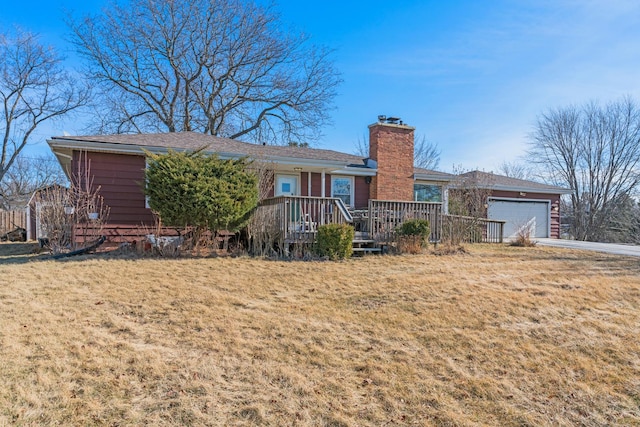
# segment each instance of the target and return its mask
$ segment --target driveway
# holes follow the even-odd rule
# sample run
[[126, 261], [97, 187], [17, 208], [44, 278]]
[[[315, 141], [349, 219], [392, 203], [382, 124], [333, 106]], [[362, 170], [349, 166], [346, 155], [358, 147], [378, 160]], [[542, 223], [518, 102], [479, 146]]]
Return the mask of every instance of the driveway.
[[612, 254], [621, 255], [640, 257], [640, 246], [628, 245], [622, 244], [602, 243], [579, 241], [560, 239], [536, 238], [535, 240], [539, 246], [549, 246], [573, 249], [587, 250]]

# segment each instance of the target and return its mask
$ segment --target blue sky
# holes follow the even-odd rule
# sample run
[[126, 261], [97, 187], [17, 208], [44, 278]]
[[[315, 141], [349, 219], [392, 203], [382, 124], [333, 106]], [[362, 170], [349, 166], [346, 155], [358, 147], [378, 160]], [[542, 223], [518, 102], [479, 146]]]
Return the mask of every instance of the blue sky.
[[[282, 0], [276, 4], [284, 21], [311, 36], [314, 42], [334, 48], [336, 65], [344, 79], [332, 113], [334, 125], [326, 128], [319, 147], [354, 152], [356, 142], [368, 133], [367, 127], [380, 114], [397, 116], [416, 128], [416, 134], [438, 144], [441, 150], [440, 170], [450, 171], [454, 168], [496, 170], [503, 161], [515, 161], [525, 152], [527, 139], [538, 114], [550, 108], [599, 100], [605, 102], [628, 94], [640, 100], [640, 1], [545, 0], [439, 1], [386, 1]], [[17, 24], [28, 30], [40, 33], [45, 41], [65, 50], [63, 8], [80, 13], [97, 12], [108, 2], [100, 0], [60, 0], [56, 2], [36, 0], [3, 5], [0, 26]], [[44, 129], [32, 151], [42, 150], [44, 138], [56, 134], [82, 132], [82, 122], [65, 121]], [[66, 53], [73, 60], [73, 52]]]

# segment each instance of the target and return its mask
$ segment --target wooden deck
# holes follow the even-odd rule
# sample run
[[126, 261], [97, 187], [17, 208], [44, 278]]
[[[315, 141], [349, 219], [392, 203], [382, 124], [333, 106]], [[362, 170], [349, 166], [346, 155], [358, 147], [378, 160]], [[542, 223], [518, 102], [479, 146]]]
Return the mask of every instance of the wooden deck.
[[343, 203], [341, 199], [303, 196], [281, 196], [263, 200], [255, 213], [260, 217], [260, 226], [257, 231], [276, 238], [271, 239], [284, 245], [297, 244], [310, 244], [315, 242], [318, 226], [335, 223], [348, 223], [354, 226], [357, 235], [353, 242], [354, 252], [379, 252], [384, 245], [392, 244], [396, 239], [396, 229], [405, 221], [411, 219], [427, 219], [431, 227], [430, 241], [434, 243], [440, 242], [452, 230], [465, 229], [464, 242], [502, 242], [504, 221], [450, 216], [443, 213], [442, 203], [399, 201], [370, 200], [367, 209], [349, 210]]
[[261, 223], [262, 231], [272, 235], [278, 233], [283, 243], [315, 243], [318, 227], [322, 225], [352, 223], [353, 218], [341, 199], [304, 196], [280, 196], [263, 200], [258, 207], [255, 214]]

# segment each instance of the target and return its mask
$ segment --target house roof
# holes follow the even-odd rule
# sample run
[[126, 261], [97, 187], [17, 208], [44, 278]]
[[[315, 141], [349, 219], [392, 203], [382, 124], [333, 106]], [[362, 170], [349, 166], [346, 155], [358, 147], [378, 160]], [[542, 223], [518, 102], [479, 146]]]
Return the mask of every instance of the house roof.
[[154, 148], [164, 150], [168, 149], [183, 150], [197, 150], [203, 148], [208, 151], [217, 153], [260, 158], [262, 156], [269, 158], [288, 158], [329, 161], [347, 164], [363, 165], [363, 157], [331, 150], [302, 147], [263, 145], [248, 143], [236, 140], [208, 135], [195, 132], [172, 132], [174, 133], [97, 135], [89, 136], [64, 136], [51, 138], [51, 142], [75, 142], [79, 145], [104, 145], [104, 149], [108, 146], [128, 146], [132, 148], [138, 147], [150, 150]]
[[[348, 168], [351, 173], [373, 175], [376, 170], [375, 164], [368, 164], [365, 157], [332, 150], [305, 147], [262, 145], [256, 144], [194, 132], [176, 132], [172, 133], [94, 135], [84, 136], [62, 136], [52, 137], [49, 142], [55, 152], [63, 148], [89, 149], [100, 151], [127, 153], [141, 153], [143, 149], [153, 152], [162, 152], [169, 149], [180, 150], [192, 150], [205, 149], [205, 151], [217, 153], [223, 157], [248, 156], [255, 158], [287, 163], [299, 163], [303, 161], [308, 165]], [[447, 173], [419, 168], [414, 168], [415, 179], [437, 181], [450, 181], [456, 177]]]
[[494, 190], [515, 191], [520, 191], [555, 194], [568, 194], [570, 190], [560, 187], [528, 180], [519, 179], [491, 173], [476, 170], [458, 175], [458, 180], [468, 180], [483, 188], [489, 188]]
[[[327, 169], [331, 173], [346, 173], [356, 175], [376, 175], [377, 169], [375, 162], [365, 162], [365, 157], [332, 150], [304, 147], [263, 145], [248, 143], [232, 139], [213, 136], [195, 132], [176, 132], [172, 133], [96, 135], [84, 136], [62, 136], [52, 137], [48, 143], [63, 165], [69, 162], [71, 150], [78, 149], [129, 154], [142, 154], [144, 150], [158, 153], [165, 152], [169, 149], [180, 150], [194, 150], [203, 149], [208, 152], [215, 153], [224, 158], [248, 156], [257, 159], [262, 159], [285, 165]], [[500, 190], [563, 194], [569, 191], [559, 187], [478, 171], [473, 171], [459, 176], [473, 179], [481, 185]], [[414, 179], [421, 181], [453, 182], [460, 179], [457, 175], [415, 167], [414, 172]]]
[[414, 176], [416, 180], [442, 181], [446, 181], [447, 182], [452, 181], [456, 179], [456, 175], [451, 174], [444, 172], [431, 170], [422, 168], [414, 167]]

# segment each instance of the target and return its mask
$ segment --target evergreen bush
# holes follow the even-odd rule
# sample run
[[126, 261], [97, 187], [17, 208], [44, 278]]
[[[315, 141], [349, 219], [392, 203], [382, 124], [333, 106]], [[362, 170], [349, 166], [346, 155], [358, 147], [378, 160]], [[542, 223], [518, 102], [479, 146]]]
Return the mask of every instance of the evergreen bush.
[[158, 213], [165, 225], [176, 227], [193, 227], [201, 232], [207, 230], [215, 233], [220, 230], [238, 231], [246, 222], [257, 204], [257, 176], [247, 171], [248, 159], [239, 159], [221, 160], [217, 155], [205, 155], [201, 151], [191, 152], [175, 152], [170, 150], [167, 154], [158, 155], [147, 153], [149, 160], [145, 175], [145, 192], [148, 198], [150, 208]]
[[345, 259], [351, 257], [353, 250], [353, 241], [355, 233], [354, 228], [346, 224], [328, 224], [318, 226], [317, 241], [316, 247], [318, 256], [327, 257], [332, 260]]

